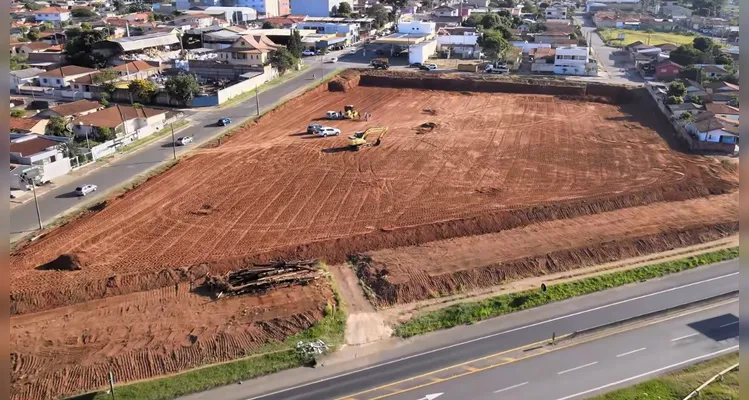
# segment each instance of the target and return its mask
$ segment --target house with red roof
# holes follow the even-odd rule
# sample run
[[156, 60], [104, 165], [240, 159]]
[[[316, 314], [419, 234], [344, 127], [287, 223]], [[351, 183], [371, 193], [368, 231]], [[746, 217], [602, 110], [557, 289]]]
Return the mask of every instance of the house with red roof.
[[50, 22], [55, 25], [59, 25], [63, 22], [71, 19], [71, 14], [70, 10], [64, 8], [58, 7], [47, 7], [34, 11], [34, 17], [37, 22]]
[[686, 68], [682, 66], [669, 60], [664, 60], [654, 65], [654, 75], [656, 79], [663, 81], [671, 81], [679, 77], [680, 72]]

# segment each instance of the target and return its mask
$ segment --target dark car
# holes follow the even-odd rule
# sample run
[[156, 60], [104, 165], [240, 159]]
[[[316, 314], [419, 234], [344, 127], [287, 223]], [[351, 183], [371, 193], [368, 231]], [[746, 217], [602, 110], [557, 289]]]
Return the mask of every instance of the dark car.
[[418, 68], [419, 70], [423, 70], [428, 71], [430, 70], [430, 68], [424, 65], [419, 65]]
[[419, 62], [415, 62], [417, 63], [411, 63], [407, 66], [410, 68], [418, 68], [422, 67], [423, 64]]
[[221, 118], [223, 119], [219, 119], [217, 123], [218, 126], [225, 126], [230, 124], [231, 123], [231, 119], [229, 118]]

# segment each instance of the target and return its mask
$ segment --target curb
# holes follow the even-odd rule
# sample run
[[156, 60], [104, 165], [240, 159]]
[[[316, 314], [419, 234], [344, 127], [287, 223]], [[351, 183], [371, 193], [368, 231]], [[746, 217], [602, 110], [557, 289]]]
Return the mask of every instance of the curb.
[[608, 330], [632, 323], [657, 317], [663, 316], [688, 309], [695, 308], [705, 305], [714, 303], [739, 296], [739, 290], [733, 291], [687, 303], [654, 311], [608, 323], [573, 332], [563, 339], [568, 340], [582, 336], [591, 335], [603, 331]]

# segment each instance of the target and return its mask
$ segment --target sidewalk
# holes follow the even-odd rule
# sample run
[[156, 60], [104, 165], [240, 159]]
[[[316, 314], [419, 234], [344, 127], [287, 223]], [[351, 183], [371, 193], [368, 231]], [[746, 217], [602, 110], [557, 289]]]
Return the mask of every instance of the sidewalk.
[[[55, 181], [36, 188], [37, 197], [41, 197], [47, 193], [107, 166], [113, 162], [128, 156], [133, 155], [147, 148], [158, 141], [158, 138], [148, 142], [141, 146], [136, 147], [124, 152], [118, 152], [94, 162], [89, 163], [83, 166], [55, 179]], [[34, 196], [32, 190], [25, 191], [21, 190], [11, 190], [11, 194], [17, 198], [10, 198], [10, 209], [12, 209], [33, 200]], [[176, 129], [175, 133], [179, 132], [193, 125], [192, 120], [191, 122]]]

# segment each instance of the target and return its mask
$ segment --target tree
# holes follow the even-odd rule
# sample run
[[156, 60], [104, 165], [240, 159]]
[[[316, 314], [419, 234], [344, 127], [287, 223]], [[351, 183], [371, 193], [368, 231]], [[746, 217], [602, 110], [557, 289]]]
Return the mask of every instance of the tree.
[[169, 96], [174, 97], [184, 105], [187, 105], [201, 90], [201, 88], [197, 81], [195, 75], [184, 73], [177, 74], [179, 75], [169, 77], [165, 83], [165, 89]]
[[41, 24], [40, 29], [42, 32], [52, 30], [54, 29], [54, 25], [50, 22], [45, 22]]
[[105, 58], [93, 52], [93, 47], [95, 43], [106, 40], [106, 35], [103, 31], [91, 30], [89, 31], [83, 31], [77, 36], [73, 38], [69, 38], [65, 45], [65, 50], [67, 54], [67, 58], [70, 63], [75, 65], [92, 68], [103, 68], [106, 64]]
[[701, 37], [696, 37], [693, 41], [692, 45], [696, 49], [703, 52], [707, 52], [709, 50], [714, 46], [714, 42], [710, 38], [699, 36]]
[[549, 3], [543, 2], [539, 4], [538, 8], [541, 9], [545, 9], [549, 7], [550, 6]]
[[262, 26], [262, 29], [277, 29], [281, 28], [281, 25], [277, 24], [274, 23], [269, 21], [265, 21]]
[[303, 44], [301, 36], [297, 29], [293, 29], [292, 34], [290, 37], [287, 47], [288, 51], [296, 58], [301, 58], [303, 50]]
[[401, 10], [407, 5], [408, 1], [409, 0], [383, 0], [382, 2], [387, 5], [389, 5], [393, 7], [394, 20], [398, 21], [400, 16]]
[[82, 31], [86, 31], [93, 30], [93, 28], [91, 24], [86, 22], [83, 22], [80, 27], [80, 28]]
[[577, 39], [577, 34], [573, 32], [568, 35], [569, 39], [570, 39], [572, 40]]
[[715, 64], [722, 65], [733, 65], [733, 59], [731, 56], [724, 54], [720, 54], [714, 57]]
[[345, 16], [349, 16], [352, 12], [353, 11], [351, 6], [348, 2], [344, 1], [339, 4], [338, 9], [338, 15]]
[[481, 38], [481, 43], [479, 43], [482, 48], [483, 53], [487, 55], [490, 59], [497, 60], [503, 58], [510, 45], [500, 32], [496, 31], [487, 31]]
[[24, 4], [24, 8], [25, 8], [32, 11], [40, 10], [40, 9], [44, 8], [44, 6], [33, 2], [25, 2]]
[[10, 111], [10, 116], [16, 118], [21, 118], [25, 116], [25, 112], [23, 110], [15, 109]]
[[119, 76], [119, 72], [112, 68], [101, 69], [98, 74], [95, 74], [92, 78], [93, 83], [97, 84], [101, 84], [106, 82], [110, 82], [116, 80]]
[[703, 99], [699, 96], [690, 96], [690, 100], [691, 102], [696, 104], [701, 105], [703, 104]]
[[335, 5], [334, 5], [331, 7], [330, 16], [334, 16], [338, 15], [338, 7]]
[[10, 69], [11, 71], [20, 70], [28, 68], [28, 66], [26, 63], [27, 59], [28, 61], [28, 56], [23, 54], [17, 54], [19, 55], [12, 56], [10, 59]]
[[470, 15], [467, 19], [462, 22], [462, 26], [467, 27], [477, 27], [479, 23], [479, 22], [474, 15]]
[[696, 63], [699, 59], [701, 55], [701, 52], [691, 45], [681, 45], [676, 49], [671, 52], [669, 56], [671, 61], [681, 65], [692, 65]]
[[71, 10], [70, 14], [72, 17], [81, 18], [89, 18], [96, 17], [99, 15], [98, 14], [88, 9], [84, 8], [76, 8], [72, 10]]
[[680, 71], [679, 76], [682, 79], [688, 79], [692, 80], [696, 82], [704, 82], [707, 78], [707, 76], [703, 69], [692, 65]]
[[106, 127], [97, 127], [96, 130], [95, 136], [97, 141], [102, 142], [103, 142], [114, 139], [115, 138], [115, 134], [110, 128]]
[[54, 116], [50, 118], [48, 123], [45, 128], [48, 134], [55, 136], [66, 137], [71, 137], [72, 133], [68, 127], [67, 121], [61, 117], [57, 116]]
[[718, 16], [726, 2], [726, 0], [692, 0], [692, 9], [694, 13], [701, 16], [714, 17]]
[[675, 81], [670, 84], [668, 91], [668, 95], [671, 96], [684, 97], [682, 96], [686, 95], [686, 90], [685, 86], [682, 82], [678, 81]]
[[693, 120], [693, 116], [691, 112], [689, 111], [687, 111], [682, 114], [680, 118], [683, 120], [687, 121], [691, 121]]
[[728, 104], [735, 107], [739, 107], [739, 104], [740, 100], [738, 95], [733, 95], [730, 100]]
[[33, 42], [38, 41], [41, 36], [41, 34], [38, 30], [34, 29], [32, 29], [26, 34], [26, 38]]
[[667, 103], [670, 104], [682, 104], [684, 101], [682, 97], [676, 96], [669, 96], [667, 100]]
[[500, 18], [498, 14], [494, 13], [487, 13], [481, 18], [480, 23], [483, 28], [487, 30], [492, 29], [500, 25]]
[[295, 66], [298, 60], [292, 55], [288, 49], [284, 48], [279, 48], [271, 53], [270, 57], [270, 61], [271, 65], [277, 69], [280, 75], [283, 75], [287, 71]]
[[130, 82], [128, 86], [128, 90], [134, 95], [141, 99], [147, 99], [149, 100], [155, 96], [158, 92], [158, 86], [152, 82], [144, 79], [135, 79]]
[[534, 2], [528, 1], [526, 1], [522, 4], [524, 4], [523, 11], [532, 14], [536, 14], [538, 10], [538, 9]]
[[389, 20], [389, 13], [387, 9], [383, 5], [378, 3], [371, 7], [366, 10], [367, 16], [374, 18], [374, 22], [377, 29], [381, 29]]

